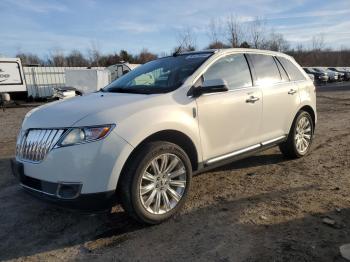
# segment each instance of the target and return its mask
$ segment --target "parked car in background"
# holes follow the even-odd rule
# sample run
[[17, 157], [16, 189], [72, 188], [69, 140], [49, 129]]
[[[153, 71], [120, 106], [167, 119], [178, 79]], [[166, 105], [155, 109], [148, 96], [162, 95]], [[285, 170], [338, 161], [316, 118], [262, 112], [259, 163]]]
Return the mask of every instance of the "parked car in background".
[[312, 81], [315, 82], [315, 78], [313, 74], [307, 74]]
[[335, 67], [331, 67], [327, 69], [329, 69], [329, 70], [340, 73], [342, 78], [342, 80], [349, 81], [350, 79], [350, 71], [346, 70], [343, 67], [343, 69]]
[[325, 72], [321, 72], [317, 71], [312, 68], [305, 67], [303, 68], [306, 73], [309, 74], [313, 75], [316, 82], [320, 83], [324, 83], [328, 82], [329, 78], [327, 73]]
[[223, 49], [175, 54], [149, 62], [122, 76], [100, 91], [35, 108], [26, 115], [19, 133], [16, 146], [16, 159], [12, 161], [12, 168], [22, 187], [36, 196], [72, 207], [83, 209], [109, 208], [117, 199], [129, 215], [142, 223], [155, 224], [165, 221], [181, 209], [190, 189], [192, 174], [222, 165], [277, 145], [286, 158], [301, 158], [310, 151], [317, 119], [316, 106], [316, 92], [314, 84], [292, 57], [276, 52], [248, 49]]
[[327, 74], [328, 76], [328, 82], [334, 82], [338, 81], [338, 73], [327, 69], [319, 67], [315, 68], [313, 68], [314, 70], [318, 72]]

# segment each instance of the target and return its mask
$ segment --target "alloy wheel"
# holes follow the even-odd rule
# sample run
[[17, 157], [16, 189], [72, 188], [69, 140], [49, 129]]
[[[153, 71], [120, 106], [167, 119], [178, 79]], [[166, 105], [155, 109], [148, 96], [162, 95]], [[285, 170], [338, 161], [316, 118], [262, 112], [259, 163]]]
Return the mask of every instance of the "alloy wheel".
[[182, 160], [174, 154], [166, 153], [153, 158], [149, 163], [144, 171], [140, 181], [139, 194], [143, 207], [149, 212], [153, 214], [163, 214], [168, 212], [174, 208], [179, 203], [185, 192], [187, 175], [185, 166]]
[[307, 151], [311, 143], [312, 135], [312, 126], [310, 121], [308, 117], [302, 116], [299, 120], [296, 127], [295, 137], [294, 138], [297, 151], [301, 154], [305, 154]]

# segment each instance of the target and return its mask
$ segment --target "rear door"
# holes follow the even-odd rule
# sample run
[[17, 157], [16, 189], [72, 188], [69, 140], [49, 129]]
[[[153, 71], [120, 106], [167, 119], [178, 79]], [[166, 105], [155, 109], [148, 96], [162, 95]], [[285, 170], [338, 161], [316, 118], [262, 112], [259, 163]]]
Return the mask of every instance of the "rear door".
[[206, 160], [210, 159], [209, 162], [215, 162], [217, 157], [224, 158], [229, 154], [235, 151], [243, 149], [259, 143], [258, 135], [260, 130], [262, 106], [262, 95], [260, 89], [252, 86], [252, 82], [250, 70], [244, 54], [232, 54], [221, 58], [214, 62], [203, 75], [200, 81], [207, 80], [223, 79], [227, 84], [230, 91], [218, 93], [204, 94], [196, 99], [198, 111], [198, 115], [203, 154], [203, 158]]
[[255, 85], [261, 88], [263, 95], [263, 109], [260, 139], [262, 143], [266, 143], [280, 139], [288, 133], [290, 120], [292, 112], [294, 113], [300, 102], [297, 86], [289, 80], [287, 73], [276, 58], [270, 55], [260, 54], [249, 54], [249, 61], [251, 62], [254, 74]]

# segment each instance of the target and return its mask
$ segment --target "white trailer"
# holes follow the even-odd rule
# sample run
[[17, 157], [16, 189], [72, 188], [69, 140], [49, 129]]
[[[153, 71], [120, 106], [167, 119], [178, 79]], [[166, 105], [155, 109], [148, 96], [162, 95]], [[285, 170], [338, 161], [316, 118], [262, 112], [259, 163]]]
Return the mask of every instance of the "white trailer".
[[65, 72], [66, 87], [72, 87], [81, 93], [84, 94], [97, 91], [104, 87], [118, 78], [136, 68], [139, 64], [120, 63], [118, 64], [112, 65], [104, 69], [66, 69]]
[[22, 66], [21, 61], [19, 58], [0, 58], [0, 93], [26, 92], [27, 90]]
[[110, 75], [109, 71], [105, 70], [97, 69], [76, 69], [72, 70], [65, 70], [66, 87], [71, 87], [75, 89], [82, 94], [85, 94], [97, 91], [102, 88], [109, 84]]

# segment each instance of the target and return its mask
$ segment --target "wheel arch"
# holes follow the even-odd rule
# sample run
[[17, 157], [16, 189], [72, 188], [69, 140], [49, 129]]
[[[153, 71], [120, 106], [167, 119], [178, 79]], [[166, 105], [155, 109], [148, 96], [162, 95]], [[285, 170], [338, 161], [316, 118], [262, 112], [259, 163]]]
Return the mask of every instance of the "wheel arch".
[[314, 110], [311, 106], [307, 105], [305, 105], [301, 107], [298, 111], [298, 112], [302, 111], [306, 111], [307, 112], [311, 115], [313, 123], [314, 128], [315, 130], [316, 120], [316, 115]]
[[164, 141], [173, 143], [179, 146], [185, 151], [189, 158], [191, 162], [192, 168], [193, 170], [197, 170], [198, 166], [198, 152], [194, 143], [191, 138], [182, 132], [177, 130], [162, 130], [164, 131], [159, 131], [149, 136], [142, 141], [135, 149], [136, 150], [137, 149], [146, 143], [154, 141]]
[[130, 154], [125, 162], [121, 171], [119, 179], [117, 185], [118, 186], [120, 178], [125, 172], [126, 167], [132, 162], [135, 155], [140, 149], [144, 145], [150, 142], [159, 141], [163, 141], [173, 143], [177, 145], [183, 149], [186, 153], [191, 161], [192, 169], [194, 171], [198, 169], [198, 152], [194, 143], [189, 136], [180, 131], [176, 130], [163, 130], [152, 134], [142, 140], [133, 150]]
[[304, 111], [308, 112], [311, 116], [313, 123], [314, 129], [315, 131], [316, 120], [317, 122], [316, 114], [315, 110], [309, 105], [302, 105], [296, 112], [294, 116], [289, 124], [288, 133], [286, 134], [289, 134], [292, 127], [293, 123], [297, 116], [300, 111]]

